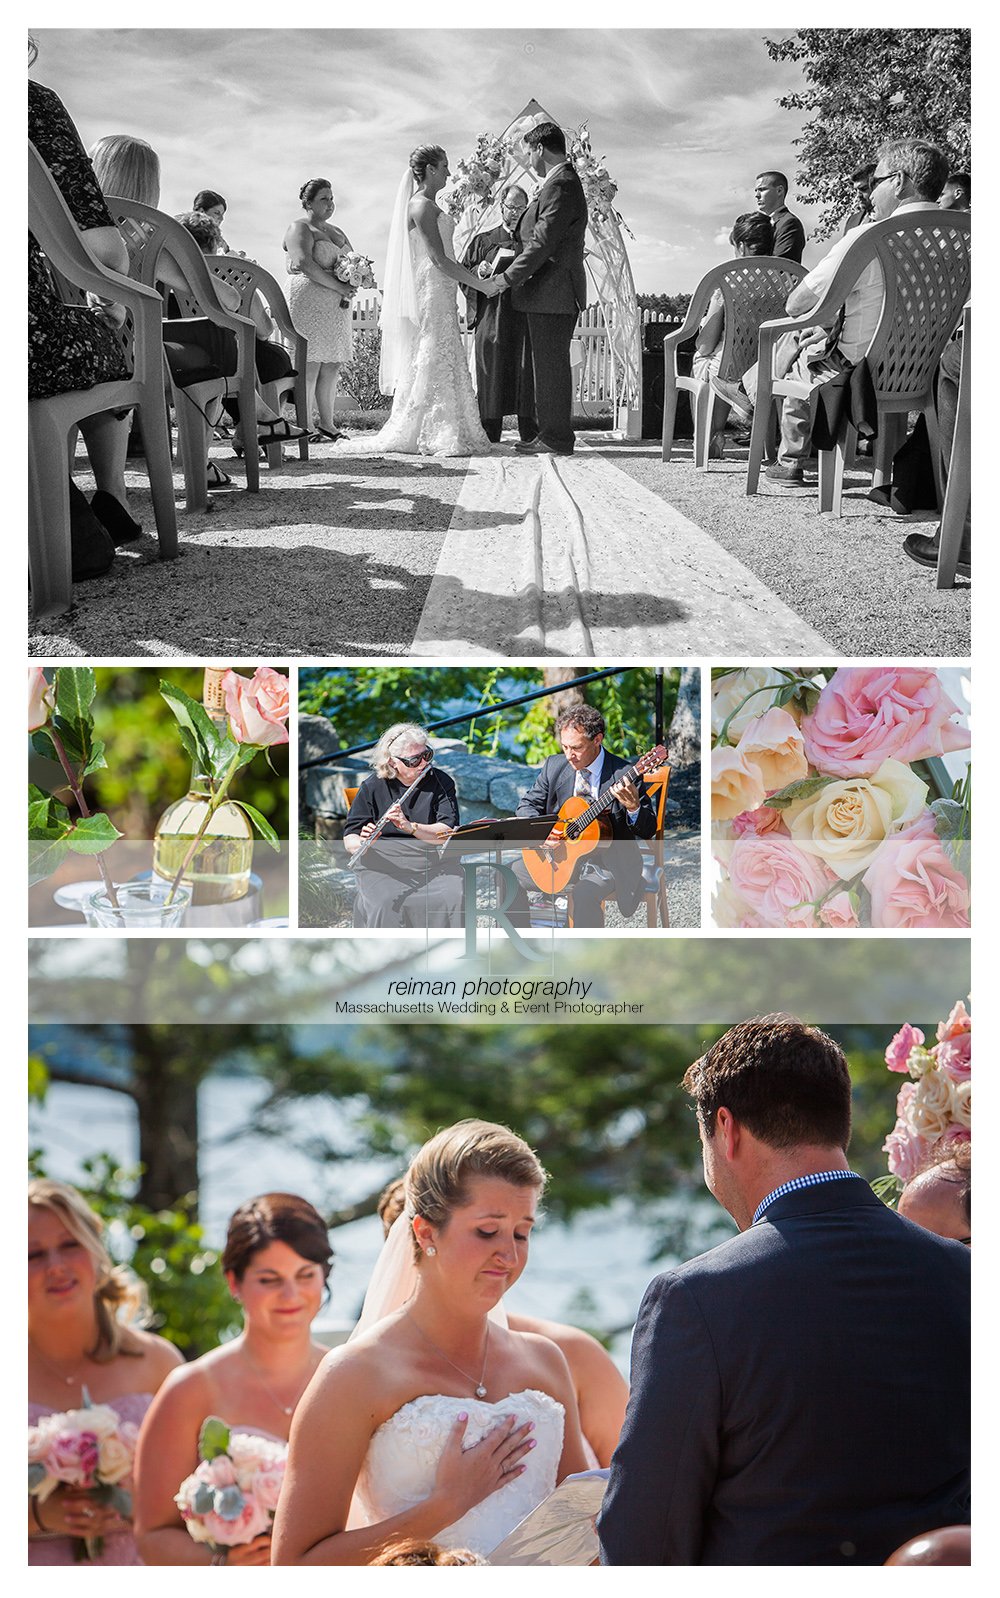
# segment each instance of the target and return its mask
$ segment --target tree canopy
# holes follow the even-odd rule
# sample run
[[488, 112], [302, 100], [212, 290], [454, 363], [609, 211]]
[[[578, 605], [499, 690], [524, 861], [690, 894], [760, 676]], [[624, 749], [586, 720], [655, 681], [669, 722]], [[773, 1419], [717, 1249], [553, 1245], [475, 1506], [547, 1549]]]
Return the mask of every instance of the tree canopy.
[[896, 138], [917, 137], [939, 145], [955, 170], [971, 168], [971, 35], [969, 29], [816, 28], [799, 30], [791, 36], [763, 41], [772, 60], [798, 63], [807, 86], [778, 98], [780, 107], [806, 115], [802, 135], [793, 141], [798, 148], [797, 191], [804, 201], [823, 208], [816, 232], [820, 238], [830, 236], [853, 206], [850, 173], [875, 158], [881, 145]]

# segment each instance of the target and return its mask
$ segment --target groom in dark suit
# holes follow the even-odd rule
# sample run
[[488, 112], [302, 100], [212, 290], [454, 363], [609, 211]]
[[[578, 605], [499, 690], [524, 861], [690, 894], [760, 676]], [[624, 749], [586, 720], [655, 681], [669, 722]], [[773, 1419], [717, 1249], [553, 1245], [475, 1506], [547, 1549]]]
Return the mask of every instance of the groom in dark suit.
[[969, 1520], [970, 1382], [970, 1255], [962, 1245], [925, 1231], [890, 1211], [847, 1165], [852, 1086], [845, 1057], [831, 1037], [788, 1016], [774, 1015], [735, 1026], [689, 1068], [683, 1083], [696, 1102], [707, 1187], [735, 1220], [741, 1235], [654, 1280], [644, 1297], [633, 1339], [631, 1397], [599, 1523], [602, 1563], [614, 1565], [881, 1565], [896, 1548], [916, 1535]]
[[[614, 782], [616, 773], [625, 773], [630, 762], [604, 749], [605, 721], [594, 706], [581, 705], [568, 708], [557, 718], [556, 731], [563, 753], [546, 758], [531, 788], [521, 799], [514, 814], [519, 817], [555, 815], [564, 801], [575, 794], [590, 799], [612, 782], [614, 797], [608, 811], [613, 835], [609, 847], [583, 856], [572, 879], [574, 926], [603, 926], [603, 899], [616, 896], [623, 915], [628, 916], [636, 910], [642, 890], [643, 859], [637, 840], [651, 838], [656, 830], [656, 819], [647, 788], [640, 789], [624, 776]], [[509, 912], [515, 923], [528, 924], [528, 901], [519, 894]], [[534, 883], [520, 857], [512, 869], [526, 891], [534, 888]]]
[[520, 224], [521, 252], [503, 273], [501, 280], [513, 289], [512, 308], [525, 313], [539, 432], [536, 441], [514, 445], [524, 453], [571, 454], [576, 440], [572, 426], [573, 390], [570, 349], [577, 318], [586, 305], [584, 246], [588, 214], [583, 188], [574, 166], [567, 160], [565, 137], [557, 124], [543, 121], [525, 135], [531, 168], [544, 182], [535, 200], [528, 207]]

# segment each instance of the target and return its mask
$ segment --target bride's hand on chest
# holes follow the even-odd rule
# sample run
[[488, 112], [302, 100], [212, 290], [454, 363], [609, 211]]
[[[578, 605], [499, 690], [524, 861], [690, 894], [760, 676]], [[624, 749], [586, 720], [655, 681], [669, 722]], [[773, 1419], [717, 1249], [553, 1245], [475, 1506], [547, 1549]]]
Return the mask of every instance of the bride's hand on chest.
[[534, 1423], [529, 1421], [517, 1426], [515, 1416], [505, 1416], [472, 1447], [463, 1447], [469, 1416], [460, 1414], [452, 1427], [439, 1461], [435, 1478], [434, 1493], [450, 1506], [449, 1518], [457, 1519], [498, 1489], [520, 1476], [525, 1468], [524, 1459], [535, 1446], [533, 1435]]

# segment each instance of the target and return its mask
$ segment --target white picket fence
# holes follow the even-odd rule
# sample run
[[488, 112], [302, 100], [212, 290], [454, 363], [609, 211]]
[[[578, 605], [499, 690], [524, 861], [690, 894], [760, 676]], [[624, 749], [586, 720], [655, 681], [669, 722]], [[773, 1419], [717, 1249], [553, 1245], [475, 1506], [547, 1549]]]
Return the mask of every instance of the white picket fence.
[[[577, 385], [577, 399], [584, 409], [610, 407], [614, 398], [613, 357], [600, 305], [594, 304], [587, 307], [579, 319], [574, 337], [572, 356]], [[378, 297], [362, 298], [355, 298], [352, 320], [354, 333], [377, 331], [379, 304]], [[662, 313], [643, 311], [642, 324], [657, 323], [680, 325], [680, 319]], [[464, 333], [464, 316], [460, 315], [461, 326]]]

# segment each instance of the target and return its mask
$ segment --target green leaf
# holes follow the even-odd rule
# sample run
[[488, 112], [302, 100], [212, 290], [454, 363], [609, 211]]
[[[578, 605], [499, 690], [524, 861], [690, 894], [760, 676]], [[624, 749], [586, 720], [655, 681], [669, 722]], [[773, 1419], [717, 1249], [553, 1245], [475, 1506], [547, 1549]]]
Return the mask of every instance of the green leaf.
[[181, 726], [187, 727], [198, 743], [200, 768], [207, 772], [212, 770], [214, 752], [219, 741], [219, 734], [211, 718], [203, 706], [175, 685], [167, 681], [160, 681], [160, 692]]
[[934, 815], [936, 834], [941, 841], [963, 839], [967, 831], [967, 814], [964, 806], [951, 799], [942, 798], [934, 801], [929, 807]]
[[187, 726], [178, 723], [177, 730], [182, 746], [192, 762], [193, 774], [195, 768], [204, 769], [199, 763], [201, 752], [197, 738]]
[[239, 768], [239, 756], [241, 747], [230, 731], [227, 724], [225, 733], [217, 738], [217, 742], [213, 752], [211, 770], [211, 774], [216, 785], [220, 785]]
[[261, 813], [248, 803], [240, 799], [231, 801], [242, 810], [256, 828], [262, 838], [277, 851], [281, 850], [278, 835], [274, 829]]
[[99, 769], [108, 767], [105, 757], [106, 746], [104, 741], [100, 739], [93, 739], [90, 754], [82, 773], [83, 778]]
[[33, 751], [39, 755], [58, 763], [58, 755], [47, 729], [40, 729], [31, 735], [30, 743]]
[[64, 836], [72, 829], [72, 819], [68, 810], [60, 801], [50, 795], [46, 795], [33, 786], [29, 786], [28, 825], [28, 840], [55, 840]]
[[56, 710], [58, 715], [69, 723], [85, 722], [92, 726], [90, 709], [96, 694], [96, 678], [92, 667], [60, 667], [56, 673]]
[[199, 1434], [198, 1445], [199, 1455], [202, 1460], [209, 1461], [216, 1457], [228, 1454], [230, 1443], [230, 1429], [228, 1423], [216, 1416], [208, 1416], [202, 1424]]
[[102, 853], [122, 835], [105, 814], [99, 813], [90, 817], [82, 818], [77, 822], [70, 835], [68, 841], [70, 848], [76, 852], [89, 855]]
[[800, 780], [792, 783], [768, 797], [765, 803], [772, 808], [782, 810], [795, 802], [810, 798], [826, 786], [837, 779], [825, 776], [817, 776]]
[[58, 737], [67, 758], [73, 767], [82, 768], [89, 759], [92, 745], [93, 723], [89, 720], [69, 720], [56, 713], [52, 719], [51, 729]]
[[63, 840], [29, 843], [29, 886], [42, 881], [53, 873], [62, 862], [68, 851], [68, 844]]

